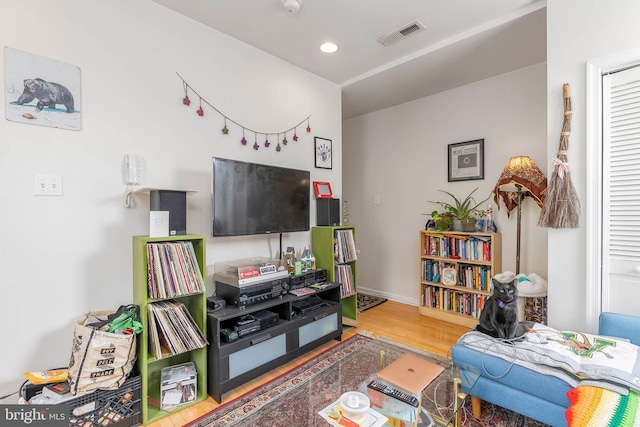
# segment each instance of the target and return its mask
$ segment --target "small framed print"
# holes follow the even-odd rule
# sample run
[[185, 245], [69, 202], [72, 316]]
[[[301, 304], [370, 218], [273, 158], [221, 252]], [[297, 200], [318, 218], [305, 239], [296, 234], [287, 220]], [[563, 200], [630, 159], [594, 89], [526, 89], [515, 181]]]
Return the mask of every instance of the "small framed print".
[[324, 182], [314, 181], [313, 183], [315, 194], [317, 199], [324, 198], [332, 198], [332, 191], [331, 186], [329, 182]]
[[442, 271], [442, 282], [444, 285], [455, 286], [457, 282], [456, 277], [457, 276], [456, 271], [454, 268], [443, 268]]
[[456, 181], [477, 180], [484, 179], [484, 139], [475, 140], [451, 144], [448, 145], [448, 182]]
[[318, 137], [314, 137], [315, 153], [315, 167], [318, 168], [328, 169], [332, 169], [332, 140], [324, 138]]

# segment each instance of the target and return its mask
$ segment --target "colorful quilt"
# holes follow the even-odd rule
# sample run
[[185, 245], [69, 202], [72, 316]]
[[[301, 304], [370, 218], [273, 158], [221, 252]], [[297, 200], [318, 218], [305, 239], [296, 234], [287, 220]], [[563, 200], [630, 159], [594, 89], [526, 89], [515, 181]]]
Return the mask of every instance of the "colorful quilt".
[[631, 391], [626, 395], [620, 394], [613, 391], [593, 386], [579, 386], [566, 393], [572, 405], [566, 410], [565, 414], [569, 427], [595, 427], [614, 426], [618, 427], [635, 426], [640, 426], [640, 409], [638, 397], [638, 393]]

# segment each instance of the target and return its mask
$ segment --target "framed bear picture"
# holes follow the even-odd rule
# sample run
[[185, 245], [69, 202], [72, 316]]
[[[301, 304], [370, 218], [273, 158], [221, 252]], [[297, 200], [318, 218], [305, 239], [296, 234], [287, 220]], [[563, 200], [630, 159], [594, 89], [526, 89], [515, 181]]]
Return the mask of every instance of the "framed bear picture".
[[5, 112], [7, 120], [18, 122], [72, 130], [81, 130], [81, 92], [80, 69], [76, 66], [8, 47], [5, 47]]

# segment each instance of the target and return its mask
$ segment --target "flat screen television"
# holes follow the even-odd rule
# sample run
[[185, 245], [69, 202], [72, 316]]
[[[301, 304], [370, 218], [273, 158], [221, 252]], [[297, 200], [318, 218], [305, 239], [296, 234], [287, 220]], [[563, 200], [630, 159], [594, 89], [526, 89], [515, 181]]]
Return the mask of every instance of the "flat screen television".
[[308, 231], [310, 222], [310, 171], [299, 170], [213, 157], [212, 190], [213, 236], [230, 236]]

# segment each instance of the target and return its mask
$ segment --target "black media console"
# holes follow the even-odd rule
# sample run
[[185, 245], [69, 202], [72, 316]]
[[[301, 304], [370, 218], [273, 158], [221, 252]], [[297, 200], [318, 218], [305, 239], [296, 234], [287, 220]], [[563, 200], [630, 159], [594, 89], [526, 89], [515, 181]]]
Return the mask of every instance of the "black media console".
[[220, 404], [222, 399], [222, 394], [309, 351], [333, 339], [341, 340], [342, 330], [342, 305], [340, 301], [340, 284], [332, 284], [325, 288], [317, 290], [312, 295], [296, 296], [290, 294], [241, 308], [228, 305], [224, 308], [208, 312], [208, 393]]

